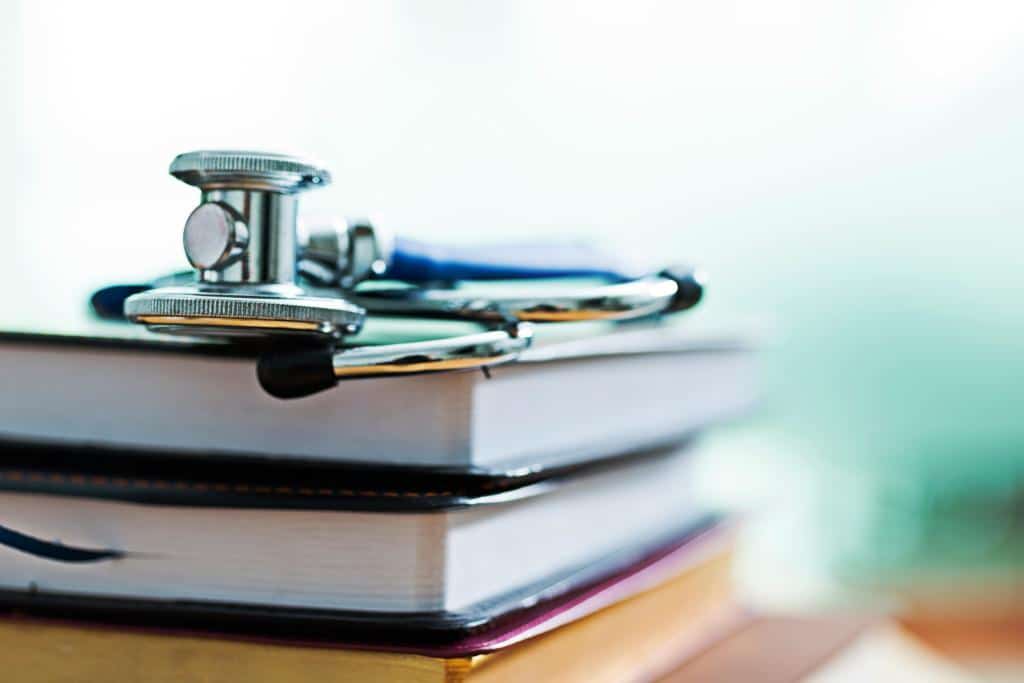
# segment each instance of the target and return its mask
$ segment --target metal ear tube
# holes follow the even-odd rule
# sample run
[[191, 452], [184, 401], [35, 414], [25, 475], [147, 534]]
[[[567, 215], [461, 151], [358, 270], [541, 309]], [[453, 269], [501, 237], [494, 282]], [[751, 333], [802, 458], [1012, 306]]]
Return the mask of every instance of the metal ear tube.
[[[184, 254], [196, 272], [189, 283], [179, 274], [148, 285], [117, 285], [97, 292], [92, 301], [97, 313], [112, 318], [122, 309], [126, 318], [158, 332], [266, 339], [304, 339], [264, 354], [257, 375], [267, 392], [284, 399], [303, 396], [332, 386], [341, 379], [388, 376], [485, 367], [515, 359], [530, 343], [533, 323], [604, 320], [622, 322], [674, 313], [695, 306], [704, 292], [702, 276], [690, 268], [671, 268], [652, 275], [633, 273], [607, 254], [581, 244], [520, 244], [478, 247], [443, 246], [391, 235], [366, 220], [312, 227], [299, 236], [299, 197], [305, 190], [330, 184], [330, 173], [321, 166], [284, 155], [241, 151], [195, 151], [177, 156], [169, 167], [172, 176], [201, 190], [200, 202], [185, 221], [183, 240]], [[407, 343], [345, 348], [342, 338], [359, 332], [368, 315], [472, 321], [490, 329], [481, 333]], [[601, 279], [605, 284], [573, 285], [549, 283], [541, 287], [474, 292], [473, 281], [545, 281], [556, 279]]]
[[333, 350], [329, 348], [279, 351], [271, 351], [262, 355], [257, 365], [257, 374], [260, 384], [267, 393], [282, 399], [299, 398], [333, 387], [340, 380], [418, 374], [432, 372], [483, 368], [514, 360], [520, 352], [529, 347], [532, 337], [532, 326], [528, 323], [512, 323], [503, 329], [434, 340]]

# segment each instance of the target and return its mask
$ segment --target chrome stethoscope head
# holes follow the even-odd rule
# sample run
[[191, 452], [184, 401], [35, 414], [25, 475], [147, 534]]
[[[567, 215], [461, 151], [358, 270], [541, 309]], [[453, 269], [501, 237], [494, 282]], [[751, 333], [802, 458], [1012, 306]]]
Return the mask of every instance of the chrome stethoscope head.
[[298, 198], [303, 191], [330, 184], [330, 173], [320, 166], [289, 156], [241, 151], [196, 151], [177, 156], [170, 165], [170, 175], [201, 190], [201, 202], [186, 219], [183, 236], [184, 253], [196, 272], [196, 283], [181, 286], [156, 288], [127, 298], [124, 307], [127, 318], [157, 331], [237, 337], [292, 334], [333, 338], [359, 331], [365, 319], [366, 310], [333, 292], [331, 296], [320, 295], [298, 284]]

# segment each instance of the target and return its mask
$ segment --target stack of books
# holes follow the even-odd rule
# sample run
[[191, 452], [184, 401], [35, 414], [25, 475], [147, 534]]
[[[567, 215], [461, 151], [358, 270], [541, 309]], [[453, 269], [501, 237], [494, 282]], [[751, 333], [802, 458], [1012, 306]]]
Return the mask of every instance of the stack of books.
[[665, 324], [615, 329], [538, 343], [516, 363], [489, 370], [355, 381], [301, 401], [282, 402], [259, 391], [246, 349], [106, 330], [78, 336], [7, 334], [0, 337], [2, 459], [0, 463], [0, 658], [19, 680], [394, 680], [398, 681], [647, 680], [665, 673], [735, 625], [740, 616], [729, 591], [730, 527], [694, 495], [694, 458], [702, 432], [748, 411], [756, 398], [755, 355], [742, 339], [700, 338]]

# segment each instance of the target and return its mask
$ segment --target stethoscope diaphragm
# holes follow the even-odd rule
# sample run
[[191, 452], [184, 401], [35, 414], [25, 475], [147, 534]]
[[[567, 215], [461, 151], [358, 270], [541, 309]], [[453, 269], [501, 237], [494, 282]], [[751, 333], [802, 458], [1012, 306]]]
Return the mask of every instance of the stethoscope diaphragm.
[[251, 291], [197, 284], [192, 286], [162, 287], [132, 295], [125, 302], [125, 316], [133, 322], [144, 324], [157, 331], [190, 334], [214, 334], [218, 336], [244, 336], [295, 334], [331, 338], [354, 334], [362, 327], [366, 314], [364, 309], [340, 297], [310, 296], [300, 290], [293, 294], [266, 289]]

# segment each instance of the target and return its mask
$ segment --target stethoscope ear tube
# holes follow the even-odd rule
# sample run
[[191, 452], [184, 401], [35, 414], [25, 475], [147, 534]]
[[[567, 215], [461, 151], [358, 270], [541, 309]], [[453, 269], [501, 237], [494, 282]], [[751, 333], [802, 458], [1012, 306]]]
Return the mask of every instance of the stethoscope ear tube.
[[[347, 297], [363, 306], [371, 314], [410, 316], [429, 318], [448, 318], [491, 322], [504, 320], [513, 315], [527, 321], [541, 322], [545, 319], [614, 319], [623, 320], [684, 311], [697, 305], [702, 298], [706, 279], [701, 272], [685, 265], [678, 265], [661, 270], [656, 276], [576, 291], [539, 295], [534, 293], [524, 296], [491, 295], [483, 297], [458, 289], [407, 288], [369, 292], [347, 292]], [[125, 300], [130, 296], [159, 287], [178, 286], [195, 281], [193, 272], [182, 272], [146, 284], [109, 286], [96, 291], [90, 299], [90, 307], [99, 318], [122, 321], [125, 316]], [[658, 281], [675, 283], [674, 290], [665, 290]], [[340, 297], [341, 291], [322, 290]]]
[[426, 341], [335, 349], [328, 347], [305, 349], [278, 349], [264, 353], [258, 361], [257, 376], [261, 387], [272, 396], [283, 399], [298, 398], [311, 395], [335, 386], [340, 379], [352, 379], [408, 375], [447, 371], [483, 369], [514, 360], [531, 344], [533, 332], [530, 323], [511, 323], [503, 329]]
[[357, 290], [348, 295], [351, 301], [375, 315], [464, 320], [492, 324], [511, 319], [536, 323], [640, 320], [685, 310], [696, 305], [703, 296], [703, 281], [699, 272], [683, 265], [664, 270], [655, 275], [610, 284], [555, 286], [548, 292], [539, 293], [534, 289], [505, 289], [483, 293], [473, 287], [432, 288], [420, 287], [374, 289], [369, 291]]

